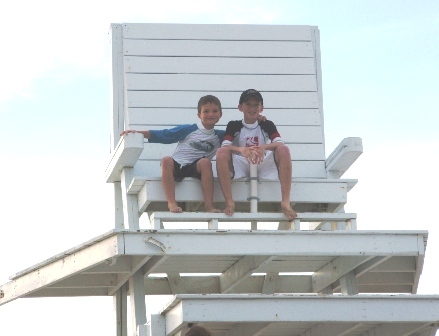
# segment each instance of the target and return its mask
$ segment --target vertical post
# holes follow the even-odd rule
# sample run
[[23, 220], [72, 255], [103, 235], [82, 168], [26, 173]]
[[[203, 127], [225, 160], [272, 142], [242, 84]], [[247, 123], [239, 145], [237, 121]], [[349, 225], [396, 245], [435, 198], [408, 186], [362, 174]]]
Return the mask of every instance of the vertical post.
[[354, 270], [351, 271], [340, 278], [340, 285], [341, 291], [343, 295], [357, 295], [358, 293], [358, 289], [356, 279], [356, 275]]
[[[132, 330], [137, 333], [138, 326], [143, 326], [147, 323], [146, 314], [145, 292], [144, 285], [144, 275], [142, 269], [140, 269], [132, 275], [132, 276], [129, 280], [129, 290], [131, 307], [132, 323]], [[139, 328], [142, 330], [143, 327]]]
[[[255, 164], [250, 164], [250, 212], [253, 213], [257, 213], [258, 211], [258, 192], [257, 165]], [[257, 221], [251, 221], [251, 230], [257, 230]]]
[[114, 308], [116, 317], [116, 336], [127, 336], [127, 293], [126, 286], [122, 286], [115, 294], [113, 297]]
[[158, 314], [153, 314], [150, 316], [150, 320], [148, 323], [148, 332], [149, 336], [166, 336], [165, 319], [164, 315]]
[[138, 206], [137, 195], [133, 195], [126, 193], [133, 176], [133, 168], [129, 168], [125, 167], [122, 171], [121, 176], [121, 181], [122, 197], [123, 207], [124, 225], [130, 229], [136, 230], [140, 228], [139, 225], [139, 210]]
[[251, 164], [250, 167], [250, 212], [253, 213], [257, 213], [258, 211], [258, 202], [257, 204], [258, 198], [258, 190], [257, 181], [258, 183], [257, 176], [257, 165], [255, 164]]
[[113, 183], [114, 187], [115, 203], [114, 202], [115, 210], [114, 208], [115, 222], [115, 229], [124, 229], [123, 204], [122, 197], [121, 182], [115, 182]]

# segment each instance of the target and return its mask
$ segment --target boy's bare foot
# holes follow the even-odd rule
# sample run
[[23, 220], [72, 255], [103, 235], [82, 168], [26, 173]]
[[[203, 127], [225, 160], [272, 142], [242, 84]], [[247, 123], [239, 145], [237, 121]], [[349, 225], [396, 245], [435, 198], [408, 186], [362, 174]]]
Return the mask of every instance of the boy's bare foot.
[[282, 211], [288, 219], [295, 219], [297, 216], [296, 212], [292, 209], [290, 204], [289, 202], [285, 203], [281, 202], [281, 205]]
[[235, 210], [234, 204], [232, 205], [226, 205], [225, 209], [223, 211], [226, 215], [230, 216], [234, 214], [234, 210]]
[[182, 213], [183, 211], [181, 207], [176, 203], [174, 204], [168, 203], [168, 207], [170, 212], [178, 213]]
[[221, 213], [221, 210], [217, 209], [213, 207], [205, 207], [205, 211], [207, 212], [214, 213]]

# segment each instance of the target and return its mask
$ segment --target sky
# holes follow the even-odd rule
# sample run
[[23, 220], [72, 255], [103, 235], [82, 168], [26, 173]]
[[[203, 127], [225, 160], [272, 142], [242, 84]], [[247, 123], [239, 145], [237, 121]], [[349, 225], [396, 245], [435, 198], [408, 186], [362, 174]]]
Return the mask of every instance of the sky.
[[[358, 185], [349, 193], [346, 211], [358, 213], [358, 228], [366, 230], [429, 230], [425, 263], [418, 294], [439, 294], [436, 266], [439, 255], [439, 220], [435, 215], [439, 186], [437, 175], [439, 151], [438, 81], [439, 75], [439, 2], [432, 0], [413, 1], [405, 0], [348, 0], [192, 1], [92, 1], [18, 1], [3, 6], [0, 17], [2, 35], [0, 51], [0, 175], [2, 179], [0, 197], [1, 242], [0, 247], [0, 284], [6, 283], [11, 275], [112, 229], [112, 184], [105, 184], [105, 170], [110, 150], [110, 24], [126, 22], [250, 24], [298, 24], [319, 26], [321, 39], [326, 148], [327, 157], [344, 137], [362, 137], [364, 153], [343, 177], [359, 179]], [[114, 329], [112, 297], [94, 298], [19, 299], [0, 307], [1, 335], [25, 335], [33, 332], [53, 336], [112, 334]]]

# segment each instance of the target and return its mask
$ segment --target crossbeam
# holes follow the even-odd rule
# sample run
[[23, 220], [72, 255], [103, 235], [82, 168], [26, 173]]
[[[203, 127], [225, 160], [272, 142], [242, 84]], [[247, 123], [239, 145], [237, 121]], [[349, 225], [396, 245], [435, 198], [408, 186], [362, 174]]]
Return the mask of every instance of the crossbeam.
[[[189, 212], [182, 213], [162, 212], [153, 212], [150, 217], [151, 228], [156, 230], [163, 228], [163, 222], [205, 222], [209, 223], [230, 222], [288, 222], [287, 229], [300, 228], [300, 222], [345, 222], [347, 227], [354, 225], [357, 217], [355, 213], [298, 213], [295, 220], [288, 220], [283, 213], [235, 213], [231, 216], [221, 213]], [[218, 225], [209, 225], [208, 229], [217, 229]]]

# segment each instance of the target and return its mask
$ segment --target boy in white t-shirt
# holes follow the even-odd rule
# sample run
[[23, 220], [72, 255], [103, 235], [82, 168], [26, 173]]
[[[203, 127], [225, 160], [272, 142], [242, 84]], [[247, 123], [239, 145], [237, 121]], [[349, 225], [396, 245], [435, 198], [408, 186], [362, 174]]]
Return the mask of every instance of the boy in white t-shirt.
[[290, 150], [283, 142], [273, 122], [268, 120], [257, 122], [264, 107], [262, 95], [257, 90], [249, 89], [241, 94], [238, 107], [244, 116], [244, 120], [229, 121], [222, 145], [217, 151], [217, 172], [226, 205], [224, 212], [228, 215], [233, 215], [235, 206], [231, 186], [231, 179], [235, 179], [250, 176], [250, 163], [257, 164], [258, 177], [264, 179], [279, 179], [281, 184], [281, 193], [282, 197], [281, 206], [282, 211], [288, 219], [294, 219], [297, 215], [291, 207], [290, 195], [292, 178], [292, 168]]

